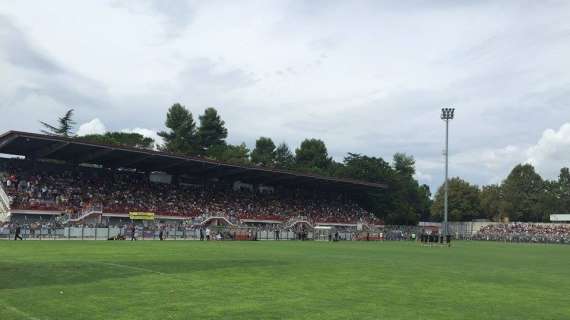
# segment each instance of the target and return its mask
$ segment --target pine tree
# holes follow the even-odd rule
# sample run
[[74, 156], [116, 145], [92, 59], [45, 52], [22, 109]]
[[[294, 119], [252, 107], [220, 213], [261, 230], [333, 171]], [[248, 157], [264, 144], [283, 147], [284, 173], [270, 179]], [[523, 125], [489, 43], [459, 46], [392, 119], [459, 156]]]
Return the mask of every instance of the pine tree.
[[46, 134], [67, 137], [73, 136], [73, 127], [76, 123], [72, 120], [73, 116], [74, 109], [69, 109], [63, 117], [58, 118], [58, 126], [51, 125], [45, 122], [39, 121], [47, 130], [41, 130], [41, 132]]
[[169, 108], [165, 125], [171, 130], [158, 132], [158, 135], [164, 139], [165, 143], [160, 149], [166, 151], [191, 155], [193, 154], [197, 154], [199, 149], [198, 144], [198, 139], [196, 129], [196, 125], [193, 119], [192, 113], [188, 110], [182, 104], [176, 103]]
[[266, 166], [273, 166], [275, 163], [276, 151], [276, 147], [274, 143], [271, 138], [264, 137], [260, 137], [260, 138], [256, 140], [256, 145], [254, 149], [251, 154], [251, 161], [255, 164]]
[[212, 108], [207, 108], [204, 112], [204, 114], [199, 117], [200, 121], [200, 125], [198, 129], [198, 136], [200, 151], [203, 154], [207, 154], [209, 149], [216, 146], [224, 145], [228, 134], [227, 128], [226, 130], [225, 126], [225, 122], [221, 118], [218, 113], [216, 109]]

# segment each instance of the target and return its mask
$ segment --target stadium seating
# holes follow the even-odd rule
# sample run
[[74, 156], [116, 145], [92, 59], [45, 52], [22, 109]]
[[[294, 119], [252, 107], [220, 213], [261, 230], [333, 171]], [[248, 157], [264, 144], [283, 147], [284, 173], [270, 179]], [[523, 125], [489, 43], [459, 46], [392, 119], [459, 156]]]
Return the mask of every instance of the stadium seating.
[[508, 224], [491, 224], [481, 227], [480, 229], [473, 238], [477, 240], [503, 241], [514, 242], [526, 242], [549, 243], [570, 243], [570, 225], [566, 224], [516, 223], [512, 223]]
[[75, 217], [87, 206], [94, 204], [102, 205], [104, 213], [126, 213], [134, 211], [153, 212], [158, 215], [190, 218], [212, 216], [223, 216], [234, 219], [285, 221], [290, 217], [300, 215], [307, 216], [311, 222], [349, 224], [360, 222], [375, 223], [379, 222], [373, 215], [339, 194], [287, 189], [276, 187], [273, 192], [255, 192], [248, 190], [234, 190], [231, 183], [222, 184], [196, 185], [151, 182], [147, 174], [142, 173], [23, 160], [13, 160], [1, 159], [0, 164], [0, 178], [8, 193], [12, 198], [12, 208], [22, 210], [55, 210], [66, 212]]

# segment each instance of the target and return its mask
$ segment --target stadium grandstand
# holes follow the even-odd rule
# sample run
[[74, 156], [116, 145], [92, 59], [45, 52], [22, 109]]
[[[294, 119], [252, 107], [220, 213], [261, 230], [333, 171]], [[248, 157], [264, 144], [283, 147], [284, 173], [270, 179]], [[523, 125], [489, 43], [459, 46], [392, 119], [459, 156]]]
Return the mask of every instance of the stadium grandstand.
[[566, 244], [570, 243], [570, 225], [566, 224], [544, 223], [524, 223], [518, 222], [516, 223], [503, 224], [501, 223], [490, 223], [481, 227], [473, 237], [474, 240], [501, 241], [508, 242], [541, 243], [553, 243]]
[[289, 226], [301, 221], [312, 226], [325, 225], [354, 228], [358, 225], [378, 225], [383, 223], [372, 213], [358, 205], [359, 195], [371, 189], [387, 189], [386, 185], [261, 167], [234, 165], [197, 157], [191, 157], [150, 150], [85, 142], [70, 138], [14, 131], [10, 131], [0, 136], [0, 153], [9, 156], [0, 159], [0, 175], [2, 186], [10, 198], [13, 221], [50, 221], [55, 220], [72, 223], [111, 224], [128, 221], [130, 213], [141, 212], [152, 213], [158, 221], [201, 223], [209, 222], [239, 225], [254, 225], [267, 224]]

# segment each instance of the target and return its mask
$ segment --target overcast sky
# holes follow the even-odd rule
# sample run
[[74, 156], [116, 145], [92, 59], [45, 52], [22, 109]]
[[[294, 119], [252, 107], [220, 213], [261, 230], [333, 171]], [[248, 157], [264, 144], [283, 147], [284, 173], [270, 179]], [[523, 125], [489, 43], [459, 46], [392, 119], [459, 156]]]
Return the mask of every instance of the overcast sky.
[[451, 122], [451, 174], [481, 185], [500, 182], [517, 162], [532, 162], [545, 178], [555, 178], [561, 166], [570, 166], [570, 1], [214, 1], [121, 0], [101, 1], [0, 1], [0, 131], [14, 130], [39, 131], [38, 120], [51, 121], [73, 107], [81, 134], [109, 130], [128, 130], [148, 134], [163, 129], [166, 110], [177, 101], [187, 106], [197, 117], [207, 107], [216, 107], [227, 124], [231, 144], [245, 142], [251, 149], [257, 136], [268, 136], [278, 143], [284, 141], [294, 149], [305, 136], [324, 139], [333, 158], [341, 160], [348, 151], [391, 159], [394, 152], [406, 152], [416, 157], [419, 180], [435, 188], [443, 181], [444, 123], [439, 119], [440, 107], [456, 107], [456, 119]]

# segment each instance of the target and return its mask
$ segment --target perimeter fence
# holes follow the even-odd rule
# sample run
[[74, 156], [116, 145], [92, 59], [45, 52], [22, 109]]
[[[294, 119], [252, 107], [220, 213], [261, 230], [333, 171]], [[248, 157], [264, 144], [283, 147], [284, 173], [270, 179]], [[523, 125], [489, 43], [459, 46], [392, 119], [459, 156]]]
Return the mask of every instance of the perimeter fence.
[[[139, 226], [133, 227], [128, 225], [122, 226], [99, 227], [83, 226], [68, 226], [64, 227], [20, 225], [20, 236], [25, 240], [149, 240], [199, 240], [203, 239], [218, 240], [274, 240], [278, 241], [291, 240], [315, 240], [334, 241], [359, 240], [364, 241], [387, 240], [399, 241], [415, 239], [419, 231], [419, 227], [401, 226], [387, 226], [378, 229], [362, 231], [352, 230], [341, 228], [331, 228], [328, 233], [310, 230], [297, 231], [293, 230], [257, 228], [247, 227], [220, 227], [198, 228], [194, 226], [180, 226], [161, 228], [154, 226], [147, 227]], [[11, 226], [0, 227], [0, 239], [9, 240], [14, 239], [17, 227]]]

